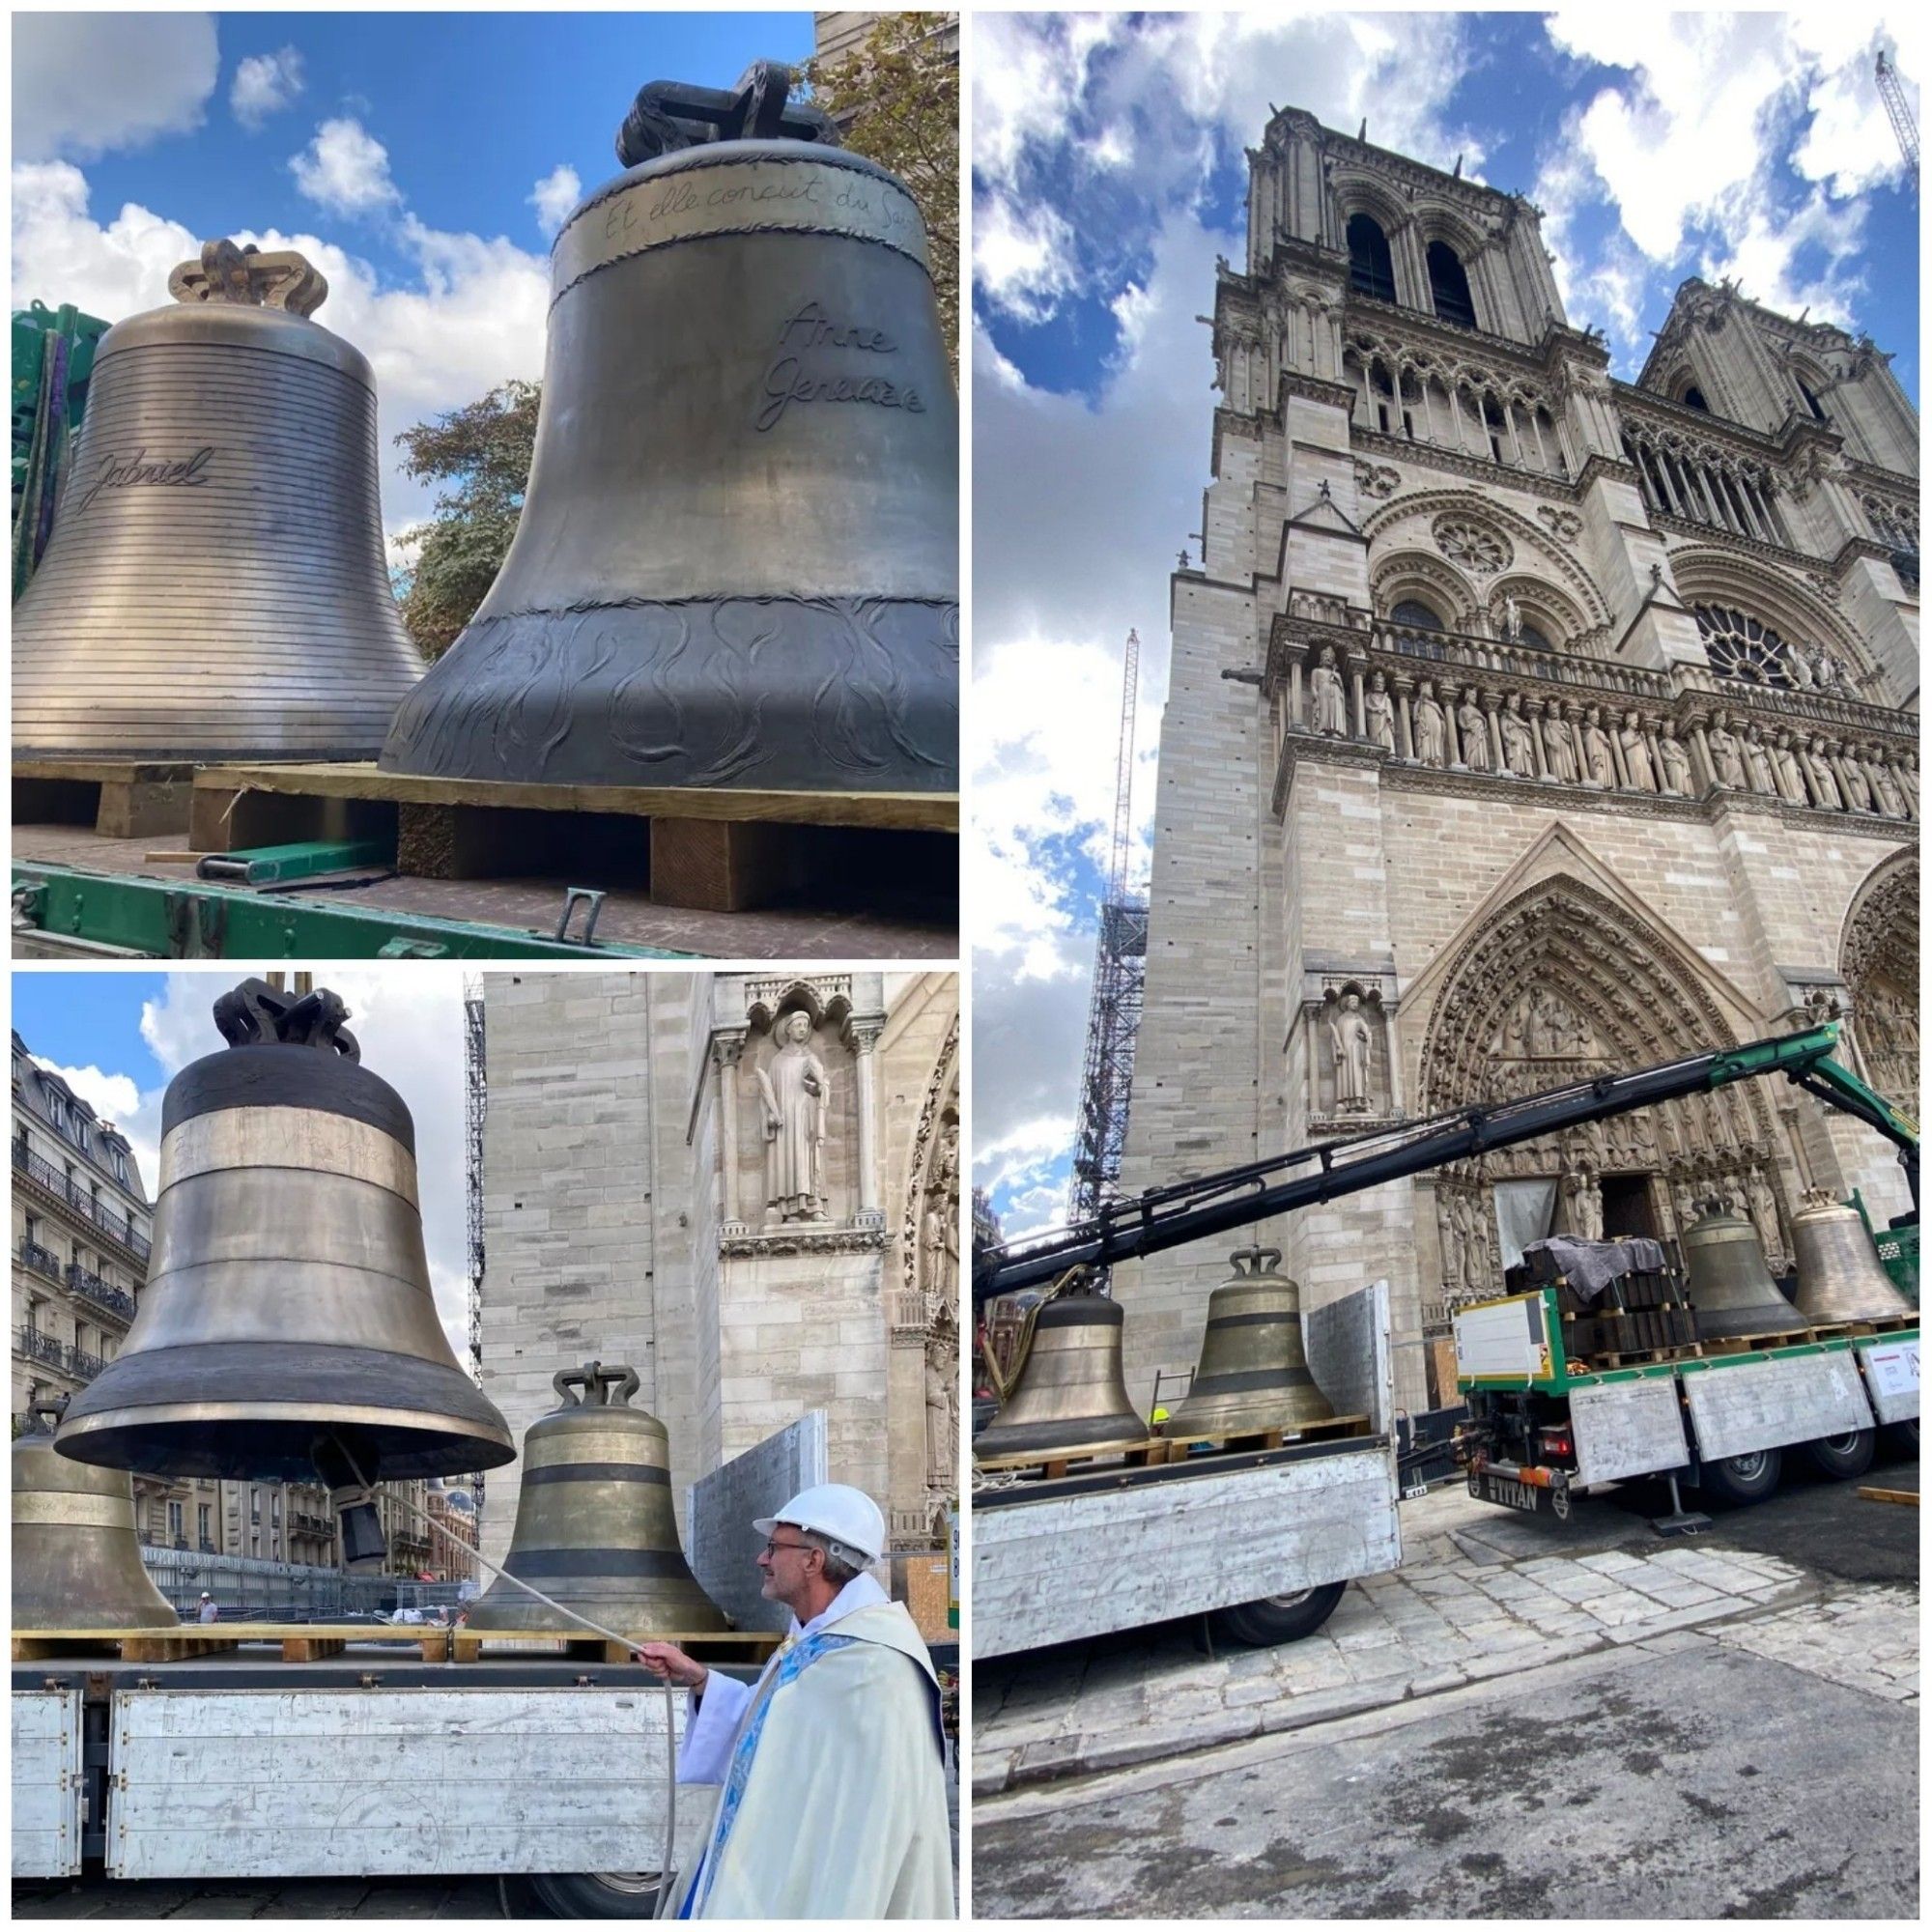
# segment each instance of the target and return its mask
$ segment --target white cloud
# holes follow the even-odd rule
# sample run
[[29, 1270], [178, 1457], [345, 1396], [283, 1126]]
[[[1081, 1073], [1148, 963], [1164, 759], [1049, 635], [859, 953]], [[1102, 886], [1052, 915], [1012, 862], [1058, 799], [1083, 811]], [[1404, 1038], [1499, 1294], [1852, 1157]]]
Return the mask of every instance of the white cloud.
[[[392, 532], [420, 520], [430, 510], [435, 489], [401, 476], [393, 438], [400, 429], [470, 402], [512, 376], [534, 377], [542, 372], [549, 282], [548, 264], [501, 239], [441, 233], [405, 216], [395, 238], [415, 264], [419, 288], [386, 286], [369, 264], [317, 234], [239, 230], [233, 240], [300, 251], [325, 273], [330, 294], [314, 319], [363, 351], [376, 370], [385, 527]], [[181, 223], [130, 202], [104, 223], [92, 217], [84, 174], [68, 162], [45, 162], [14, 168], [13, 282], [18, 298], [73, 301], [86, 312], [114, 321], [165, 303], [169, 270], [198, 254], [201, 239]]]
[[[342, 996], [352, 1011], [347, 1025], [361, 1049], [361, 1064], [397, 1090], [413, 1117], [425, 1241], [439, 1316], [460, 1355], [468, 1347], [462, 970], [431, 962], [408, 973], [375, 968], [330, 967], [317, 980]], [[192, 1060], [224, 1047], [212, 1016], [213, 1002], [243, 977], [179, 971], [169, 975], [163, 996], [144, 1003], [140, 1033], [170, 1077]]]
[[550, 174], [537, 182], [527, 199], [536, 211], [539, 227], [546, 236], [554, 236], [582, 196], [582, 185], [576, 170], [566, 163], [559, 163]]
[[150, 1196], [157, 1149], [147, 1129], [147, 1100], [158, 1101], [158, 1094], [144, 1096], [132, 1076], [104, 1070], [93, 1065], [81, 1067], [62, 1065], [51, 1060], [36, 1054], [35, 1063], [59, 1077], [103, 1122], [113, 1125], [128, 1138], [130, 1149]]
[[976, 210], [973, 249], [975, 280], [981, 295], [997, 307], [1026, 321], [1041, 321], [1051, 314], [1062, 297], [1078, 287], [1073, 230], [1058, 212], [1042, 203], [1022, 209], [1002, 197], [991, 197]]
[[354, 214], [400, 203], [401, 197], [389, 174], [387, 149], [354, 119], [345, 117], [323, 121], [307, 148], [288, 160], [299, 193], [333, 214]]
[[141, 146], [199, 127], [217, 81], [219, 66], [214, 20], [209, 14], [156, 13], [129, 14], [76, 12], [27, 12], [13, 15], [13, 150], [15, 160], [43, 160], [61, 156], [83, 159]]
[[229, 96], [231, 109], [237, 120], [251, 130], [260, 128], [272, 115], [289, 107], [304, 89], [302, 55], [294, 46], [285, 46], [276, 52], [244, 57], [239, 64]]

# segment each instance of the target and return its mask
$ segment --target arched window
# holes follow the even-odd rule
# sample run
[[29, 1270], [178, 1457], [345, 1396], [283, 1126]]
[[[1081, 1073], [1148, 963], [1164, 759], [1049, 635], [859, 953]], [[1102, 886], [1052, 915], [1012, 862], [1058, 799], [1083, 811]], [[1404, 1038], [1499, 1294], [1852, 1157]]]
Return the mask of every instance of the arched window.
[[1709, 406], [1701, 390], [1694, 383], [1686, 386], [1679, 400], [1684, 406], [1700, 412], [1709, 412]]
[[1406, 599], [1396, 605], [1390, 614], [1390, 619], [1394, 624], [1421, 630], [1439, 631], [1445, 629], [1442, 621], [1431, 608], [1416, 599]]
[[1791, 647], [1776, 632], [1747, 613], [1733, 608], [1699, 605], [1692, 610], [1713, 668], [1718, 674], [1745, 682], [1783, 689], [1797, 688], [1800, 680], [1792, 668], [1794, 654]]
[[1831, 420], [1817, 396], [1801, 378], [1797, 383], [1802, 395], [1812, 416], [1818, 421], [1827, 422]]
[[1386, 238], [1379, 224], [1370, 215], [1357, 213], [1350, 216], [1347, 225], [1347, 239], [1350, 264], [1350, 281], [1354, 291], [1378, 300], [1394, 303], [1396, 296], [1391, 254]]
[[1438, 318], [1454, 325], [1472, 328], [1477, 325], [1466, 273], [1453, 248], [1445, 242], [1435, 241], [1427, 245], [1427, 263], [1435, 310]]
[[1544, 650], [1550, 650], [1554, 648], [1545, 634], [1534, 624], [1524, 621], [1519, 624], [1516, 641]]

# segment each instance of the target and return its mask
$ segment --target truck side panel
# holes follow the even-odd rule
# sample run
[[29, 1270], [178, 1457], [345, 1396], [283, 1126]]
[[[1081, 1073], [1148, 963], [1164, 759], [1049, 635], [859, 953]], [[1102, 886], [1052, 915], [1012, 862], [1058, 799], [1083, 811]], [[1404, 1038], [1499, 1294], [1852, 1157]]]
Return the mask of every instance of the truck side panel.
[[1889, 1336], [1855, 1345], [1875, 1412], [1880, 1422], [1891, 1424], [1919, 1418], [1919, 1338], [1916, 1333], [1908, 1336]]
[[1686, 1465], [1690, 1459], [1677, 1384], [1672, 1377], [1653, 1378], [1577, 1387], [1571, 1391], [1570, 1407], [1577, 1485], [1586, 1486]]
[[71, 1876], [81, 1871], [83, 1780], [82, 1691], [76, 1690], [15, 1690], [12, 1699], [11, 1750], [13, 1778], [12, 1872], [16, 1879]]
[[1387, 1441], [1374, 1440], [1316, 1459], [1219, 1474], [1189, 1474], [1172, 1481], [975, 1512], [973, 1522], [972, 1655], [989, 1658], [1393, 1570], [1401, 1561], [1395, 1488]]
[[1873, 1416], [1850, 1350], [1838, 1349], [1817, 1353], [1741, 1355], [1719, 1363], [1687, 1365], [1681, 1373], [1699, 1456], [1709, 1463], [1764, 1449], [1833, 1436], [1873, 1427]]
[[[116, 1690], [111, 1717], [107, 1873], [117, 1878], [348, 1876], [657, 1870], [663, 1860], [667, 1714], [661, 1690], [557, 1688], [431, 1690], [388, 1687], [365, 1690]], [[713, 1793], [680, 1793], [679, 1843], [686, 1844], [707, 1825]], [[685, 1697], [676, 1693], [677, 1723], [683, 1731]]]

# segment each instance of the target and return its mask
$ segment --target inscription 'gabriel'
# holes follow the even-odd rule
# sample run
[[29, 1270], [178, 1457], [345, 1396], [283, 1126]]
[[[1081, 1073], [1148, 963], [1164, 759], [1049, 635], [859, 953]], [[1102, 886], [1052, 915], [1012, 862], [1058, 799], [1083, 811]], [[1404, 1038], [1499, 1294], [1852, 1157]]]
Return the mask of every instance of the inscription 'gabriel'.
[[199, 487], [209, 480], [204, 472], [215, 454], [215, 446], [203, 446], [185, 460], [148, 462], [145, 447], [124, 462], [108, 456], [95, 481], [80, 497], [76, 509], [85, 509], [102, 490], [151, 485]]
[[808, 302], [781, 326], [778, 354], [766, 369], [760, 386], [762, 405], [754, 419], [754, 430], [765, 433], [775, 427], [791, 405], [814, 402], [864, 403], [923, 414], [926, 406], [915, 387], [881, 377], [834, 376], [812, 372], [805, 359], [811, 350], [847, 349], [884, 355], [897, 353], [898, 346], [884, 330], [837, 321], [815, 302]]

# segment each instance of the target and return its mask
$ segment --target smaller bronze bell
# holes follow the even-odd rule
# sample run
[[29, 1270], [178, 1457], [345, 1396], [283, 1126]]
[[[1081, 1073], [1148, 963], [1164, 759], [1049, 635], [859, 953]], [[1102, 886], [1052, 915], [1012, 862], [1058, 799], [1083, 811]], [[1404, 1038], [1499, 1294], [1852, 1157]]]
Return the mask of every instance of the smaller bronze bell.
[[126, 1473], [73, 1462], [55, 1451], [53, 1434], [68, 1404], [64, 1396], [30, 1406], [29, 1430], [16, 1440], [13, 1452], [12, 1616], [15, 1630], [160, 1629], [177, 1627], [179, 1618], [147, 1573], [140, 1557], [131, 1477]]
[[1770, 1272], [1756, 1229], [1721, 1199], [1700, 1203], [1702, 1216], [1682, 1234], [1680, 1241], [1686, 1271], [1686, 1296], [1695, 1314], [1699, 1339], [1749, 1337], [1792, 1331], [1804, 1325], [1801, 1315], [1779, 1290]]
[[[640, 1384], [633, 1368], [593, 1362], [553, 1378], [563, 1406], [534, 1423], [526, 1434], [518, 1509], [504, 1571], [610, 1630], [634, 1636], [692, 1634], [724, 1631], [728, 1621], [694, 1578], [681, 1549], [670, 1492], [668, 1431], [653, 1415], [626, 1406]], [[468, 1623], [470, 1630], [585, 1634], [582, 1624], [500, 1577], [477, 1601]]]
[[1806, 1192], [1802, 1208], [1791, 1218], [1797, 1267], [1796, 1306], [1807, 1321], [1822, 1324], [1873, 1320], [1914, 1313], [1911, 1305], [1883, 1269], [1861, 1216], [1851, 1207], [1840, 1205], [1825, 1190], [1815, 1189]]
[[1233, 1277], [1211, 1293], [1199, 1360], [1188, 1396], [1175, 1408], [1166, 1429], [1169, 1436], [1223, 1435], [1278, 1429], [1294, 1430], [1334, 1417], [1309, 1371], [1302, 1344], [1299, 1285], [1279, 1272], [1280, 1249], [1250, 1247], [1232, 1253]]
[[1149, 1438], [1149, 1429], [1127, 1397], [1122, 1369], [1123, 1315], [1118, 1303], [1094, 1293], [1065, 1293], [1037, 1307], [1001, 1410], [974, 1443], [976, 1457], [982, 1461], [1026, 1453], [1108, 1453], [1142, 1446]]

